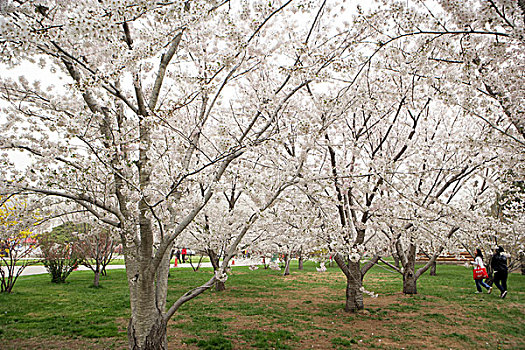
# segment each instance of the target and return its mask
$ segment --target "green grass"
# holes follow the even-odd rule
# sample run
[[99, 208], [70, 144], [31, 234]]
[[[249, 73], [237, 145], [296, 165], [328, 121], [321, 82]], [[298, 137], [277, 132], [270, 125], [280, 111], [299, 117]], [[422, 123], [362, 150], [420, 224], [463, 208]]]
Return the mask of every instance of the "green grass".
[[[19, 259], [21, 260], [17, 261], [16, 266], [20, 266], [29, 263], [30, 266], [43, 266], [43, 264], [41, 260], [33, 259], [29, 260], [25, 259]], [[108, 264], [111, 265], [124, 265], [125, 263], [124, 259], [114, 259]], [[192, 255], [191, 260], [195, 267], [199, 263], [200, 257], [201, 256], [193, 256]], [[201, 263], [211, 262], [210, 261], [209, 257], [203, 257]], [[172, 258], [171, 263], [173, 265], [175, 261], [175, 258]], [[186, 260], [187, 263], [189, 263], [189, 260]]]
[[15, 286], [13, 293], [9, 295], [0, 295], [0, 330], [2, 338], [24, 338], [36, 336], [52, 335], [94, 338], [105, 337], [115, 337], [119, 335], [115, 319], [129, 313], [129, 296], [125, 282], [123, 271], [119, 271], [103, 279], [103, 288], [89, 288], [92, 283], [92, 272], [75, 272], [68, 278], [67, 283], [58, 285], [51, 283], [48, 274], [25, 277], [21, 277]]
[[336, 337], [331, 339], [331, 341], [333, 345], [337, 346], [339, 345], [343, 347], [344, 348], [348, 347], [352, 347], [353, 345], [358, 343], [358, 339], [350, 338], [352, 339], [346, 339], [338, 337]]
[[[227, 290], [221, 293], [210, 291], [182, 306], [168, 325], [170, 348], [178, 348], [184, 343], [192, 349], [297, 349], [316, 344], [335, 349], [358, 348], [419, 348], [410, 342], [416, 337], [428, 338], [437, 348], [488, 349], [493, 343], [503, 349], [525, 348], [525, 277], [514, 273], [509, 276], [509, 293], [506, 299], [500, 299], [496, 290], [491, 294], [473, 294], [475, 287], [468, 270], [461, 266], [439, 265], [437, 276], [422, 275], [418, 283], [418, 294], [411, 296], [402, 295], [402, 276], [390, 272], [381, 267], [375, 267], [364, 277], [365, 288], [380, 294], [378, 298], [365, 297], [365, 313], [349, 314], [344, 312], [345, 281], [338, 267], [329, 267], [326, 273], [317, 273], [313, 263], [308, 263], [303, 272], [292, 266], [292, 276], [283, 277], [279, 272], [261, 269], [252, 271], [245, 267], [236, 267], [227, 282]], [[91, 288], [93, 275], [90, 271], [76, 271], [61, 285], [52, 284], [48, 275], [20, 277], [11, 295], [0, 294], [0, 340], [10, 348], [29, 349], [33, 347], [25, 343], [54, 339], [58, 342], [77, 341], [81, 348], [126, 348], [126, 327], [130, 312], [128, 289], [124, 270], [108, 270], [108, 275], [101, 277], [102, 288]], [[171, 270], [169, 302], [173, 302], [190, 288], [202, 284], [211, 277], [211, 269], [204, 268], [194, 273], [191, 268]], [[394, 342], [396, 346], [387, 347], [381, 339]]]

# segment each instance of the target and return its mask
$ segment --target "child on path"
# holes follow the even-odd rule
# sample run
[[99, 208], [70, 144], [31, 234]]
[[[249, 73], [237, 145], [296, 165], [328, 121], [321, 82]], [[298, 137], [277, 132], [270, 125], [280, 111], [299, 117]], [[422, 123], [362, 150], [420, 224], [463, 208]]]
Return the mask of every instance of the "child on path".
[[[474, 269], [479, 268], [484, 268], [483, 257], [483, 255], [480, 249], [476, 249], [476, 253], [475, 260], [470, 263], [474, 265]], [[475, 279], [476, 288], [477, 288], [476, 294], [481, 293], [482, 293], [482, 286], [486, 288], [489, 295], [492, 291], [492, 287], [486, 284], [483, 280], [483, 278], [480, 279]]]

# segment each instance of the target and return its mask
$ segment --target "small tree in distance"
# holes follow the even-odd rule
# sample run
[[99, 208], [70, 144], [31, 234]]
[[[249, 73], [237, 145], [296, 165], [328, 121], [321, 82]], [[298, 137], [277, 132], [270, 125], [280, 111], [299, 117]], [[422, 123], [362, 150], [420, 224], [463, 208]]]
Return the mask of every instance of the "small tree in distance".
[[114, 253], [118, 245], [118, 238], [110, 228], [95, 224], [82, 223], [77, 225], [78, 230], [76, 235], [78, 255], [82, 258], [82, 264], [94, 272], [94, 278], [93, 287], [99, 287], [100, 274], [105, 275], [106, 273], [106, 267], [114, 258]]
[[27, 266], [35, 262], [36, 260], [27, 259], [33, 254], [38, 245], [36, 240], [37, 234], [32, 231], [33, 226], [37, 224], [38, 221], [36, 216], [26, 201], [22, 201], [13, 197], [0, 197], [0, 292], [11, 293], [14, 286], [18, 278]]
[[52, 283], [64, 283], [73, 270], [78, 267], [82, 260], [78, 245], [73, 233], [77, 231], [78, 225], [69, 222], [55, 227], [49, 232], [44, 233], [40, 239], [40, 246], [44, 260], [43, 261], [44, 265], [50, 274]]

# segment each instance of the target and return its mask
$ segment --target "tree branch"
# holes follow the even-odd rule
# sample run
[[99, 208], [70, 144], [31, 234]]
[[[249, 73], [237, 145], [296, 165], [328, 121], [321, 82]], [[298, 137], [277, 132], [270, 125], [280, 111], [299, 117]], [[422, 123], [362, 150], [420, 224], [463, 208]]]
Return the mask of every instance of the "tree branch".
[[183, 304], [189, 301], [203, 293], [205, 291], [212, 287], [217, 279], [216, 279], [215, 275], [204, 284], [187, 292], [177, 300], [163, 316], [164, 320], [167, 322]]
[[[72, 200], [85, 208], [99, 219], [104, 222], [111, 225], [116, 227], [120, 227], [123, 218], [118, 211], [105, 205], [101, 202], [84, 194], [72, 194], [64, 192], [59, 191], [42, 189], [28, 186], [29, 187], [23, 187], [23, 190], [47, 195], [60, 197]], [[88, 205], [88, 203], [103, 210], [116, 216], [120, 220], [118, 221], [111, 220], [103, 217], [101, 215]]]
[[[429, 269], [439, 256], [441, 254], [445, 247], [444, 245], [441, 245], [436, 252], [428, 261], [425, 265], [417, 270], [415, 274], [415, 278], [417, 279], [425, 272]], [[452, 227], [446, 237], [448, 239], [457, 231], [459, 230], [459, 227]]]
[[361, 267], [361, 275], [363, 276], [378, 262], [381, 257], [379, 254], [375, 254], [366, 264]]
[[381, 258], [378, 259], [378, 260], [385, 264], [397, 272], [401, 274], [403, 273], [402, 270], [397, 267], [393, 265]]
[[338, 252], [336, 252], [334, 256], [334, 260], [335, 260], [339, 267], [345, 275], [347, 279], [350, 279], [352, 277], [350, 273], [349, 269], [342, 255]]
[[158, 99], [167, 68], [178, 48], [180, 44], [184, 30], [184, 27], [172, 40], [168, 49], [166, 53], [162, 54], [161, 59], [155, 81], [149, 103], [149, 109], [154, 110], [156, 106]]

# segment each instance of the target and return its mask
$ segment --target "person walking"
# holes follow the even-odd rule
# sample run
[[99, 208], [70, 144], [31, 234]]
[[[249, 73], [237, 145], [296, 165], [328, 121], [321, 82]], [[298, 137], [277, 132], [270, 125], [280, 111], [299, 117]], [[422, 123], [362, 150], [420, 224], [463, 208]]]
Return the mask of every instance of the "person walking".
[[177, 248], [176, 252], [175, 253], [176, 262], [179, 263], [180, 263], [181, 253], [179, 249]]
[[[477, 290], [475, 293], [478, 294], [478, 293], [482, 293], [482, 287], [486, 288], [489, 295], [492, 291], [492, 287], [485, 283], [483, 280], [484, 277], [479, 278], [474, 278]], [[470, 263], [474, 265], [474, 269], [480, 268], [481, 269], [485, 268], [483, 261], [483, 255], [479, 247], [476, 251], [475, 260]]]
[[503, 254], [504, 250], [500, 245], [494, 250], [494, 254], [492, 257], [491, 262], [491, 266], [493, 270], [494, 274], [494, 283], [501, 293], [500, 296], [502, 299], [506, 297], [507, 293], [507, 280], [508, 276], [507, 257]]
[[181, 251], [182, 262], [185, 263], [186, 261], [187, 249], [185, 248], [184, 247]]

